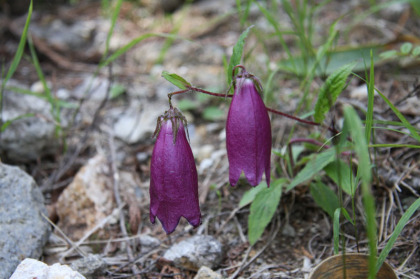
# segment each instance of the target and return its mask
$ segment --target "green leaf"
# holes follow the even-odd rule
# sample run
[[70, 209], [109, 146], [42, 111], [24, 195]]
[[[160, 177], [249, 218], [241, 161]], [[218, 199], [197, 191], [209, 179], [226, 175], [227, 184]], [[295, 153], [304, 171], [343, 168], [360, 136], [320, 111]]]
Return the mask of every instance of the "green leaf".
[[368, 149], [367, 143], [363, 133], [363, 129], [361, 121], [354, 109], [350, 106], [346, 106], [344, 109], [345, 122], [344, 125], [347, 126], [353, 139], [354, 143], [354, 147], [359, 160], [358, 172], [362, 180], [365, 184], [369, 185], [371, 181], [371, 166]]
[[162, 73], [162, 77], [166, 78], [165, 79], [173, 84], [179, 88], [183, 90], [188, 89], [186, 88], [191, 87], [191, 84], [185, 80], [185, 79], [180, 76], [176, 74], [170, 73], [166, 71], [163, 71]]
[[233, 52], [231, 57], [230, 60], [228, 68], [227, 75], [228, 86], [230, 86], [232, 81], [232, 74], [233, 68], [237, 65], [241, 63], [241, 59], [243, 51], [244, 43], [245, 39], [247, 36], [250, 30], [253, 26], [250, 26], [241, 34], [233, 49]]
[[349, 214], [345, 208], [343, 206], [341, 209], [341, 212], [348, 221], [354, 226], [355, 224], [353, 218], [352, 220]]
[[33, 8], [33, 4], [32, 0], [30, 2], [30, 3], [27, 16], [26, 21], [16, 52], [5, 78], [2, 83], [1, 87], [0, 98], [0, 102], [2, 99], [2, 94], [4, 91], [5, 86], [8, 81], [13, 75], [17, 68], [19, 64], [23, 54], [27, 38], [28, 29], [30, 24], [31, 17]]
[[[341, 160], [337, 160], [339, 161], [334, 161], [327, 165], [324, 169], [326, 173], [338, 186], [342, 188], [343, 191], [352, 196], [354, 196], [356, 190], [355, 179], [353, 175], [352, 171], [347, 163], [346, 163]], [[339, 178], [340, 176], [341, 181], [340, 183]]]
[[250, 214], [248, 220], [248, 238], [251, 245], [255, 244], [255, 242], [259, 239], [267, 225], [269, 224], [279, 204], [281, 196], [282, 190], [282, 186], [286, 179], [277, 179], [271, 183], [271, 188], [265, 188], [258, 193], [255, 198], [251, 205], [250, 210]]
[[317, 183], [312, 183], [310, 187], [310, 191], [311, 195], [317, 204], [319, 206], [333, 218], [334, 216], [334, 211], [338, 208], [340, 208], [339, 201], [337, 195], [328, 187], [323, 183], [320, 181], [315, 182]]
[[398, 56], [398, 52], [395, 50], [391, 50], [383, 52], [380, 55], [379, 54], [380, 58], [385, 59], [396, 58]]
[[287, 187], [287, 191], [291, 190], [298, 185], [310, 179], [315, 175], [319, 173], [325, 166], [332, 162], [335, 158], [335, 150], [332, 148], [324, 152], [314, 155], [312, 160], [309, 161], [306, 165], [297, 175]]
[[400, 48], [401, 53], [405, 55], [409, 54], [413, 46], [411, 43], [407, 42], [403, 44], [402, 44]]
[[4, 122], [1, 126], [0, 128], [0, 132], [4, 132], [13, 122], [23, 118], [33, 117], [36, 115], [32, 113], [28, 113], [16, 117]]
[[334, 250], [334, 254], [338, 254], [339, 252], [339, 240], [340, 226], [339, 221], [340, 223], [340, 212], [341, 212], [340, 208], [338, 208], [334, 211], [333, 220], [333, 232]]
[[100, 69], [106, 66], [128, 51], [136, 45], [142, 41], [148, 38], [156, 36], [163, 37], [173, 37], [173, 35], [164, 34], [152, 33], [147, 33], [135, 38], [125, 45], [117, 50], [111, 55], [106, 59], [99, 64], [98, 68]]
[[254, 200], [256, 195], [263, 190], [267, 188], [267, 185], [265, 181], [263, 181], [258, 185], [245, 192], [241, 199], [240, 204], [239, 202], [239, 207], [243, 207], [249, 204]]
[[315, 106], [315, 113], [314, 115], [315, 121], [319, 123], [323, 121], [325, 117], [325, 115], [330, 109], [335, 102], [337, 98], [344, 88], [347, 78], [350, 74], [352, 70], [357, 63], [353, 62], [342, 67], [329, 76], [328, 78], [321, 88], [319, 94], [317, 102]]
[[377, 232], [376, 230], [375, 207], [373, 195], [372, 195], [370, 186], [371, 180], [371, 166], [367, 143], [363, 130], [361, 121], [354, 109], [350, 106], [346, 106], [344, 109], [344, 125], [351, 135], [354, 143], [354, 148], [359, 159], [358, 172], [362, 182], [362, 195], [364, 208], [366, 216], [367, 230], [369, 249], [369, 274], [368, 278], [371, 279], [375, 278], [376, 254], [377, 254], [376, 239]]
[[203, 118], [207, 120], [211, 120], [211, 121], [223, 119], [225, 116], [225, 111], [220, 109], [219, 107], [211, 106], [207, 107], [206, 107], [203, 112]]
[[106, 57], [108, 53], [110, 42], [115, 26], [117, 20], [122, 4], [122, 2], [125, 0], [117, 0], [117, 2], [113, 10], [113, 13], [111, 19], [111, 26], [107, 34], [105, 49], [103, 57]]
[[418, 46], [414, 48], [412, 52], [412, 55], [415, 56], [419, 56], [420, 54], [420, 46]]
[[373, 122], [373, 117], [374, 97], [374, 92], [375, 88], [374, 83], [374, 67], [373, 58], [373, 54], [371, 51], [371, 57], [370, 74], [368, 78], [368, 85], [367, 83], [368, 91], [368, 104], [366, 116], [365, 126], [365, 130], [366, 142], [369, 143], [371, 139], [372, 126]]
[[405, 127], [411, 132], [411, 136], [420, 142], [420, 136], [417, 132], [415, 127], [412, 126], [398, 109], [394, 106], [390, 100], [383, 95], [380, 91], [376, 89], [376, 91], [387, 104], [400, 120], [404, 126]]
[[403, 229], [414, 213], [416, 211], [420, 208], [420, 198], [418, 198], [408, 209], [403, 215], [399, 221], [392, 234], [384, 248], [380, 254], [378, 258], [378, 260], [376, 264], [376, 273], [378, 272], [382, 265], [392, 248], [395, 242]]
[[415, 12], [416, 12], [417, 16], [420, 16], [420, 2], [417, 0], [411, 0], [408, 2], [410, 2], [412, 7]]
[[114, 83], [111, 88], [110, 93], [110, 99], [114, 99], [116, 98], [122, 94], [126, 92], [126, 88], [121, 84], [118, 83]]

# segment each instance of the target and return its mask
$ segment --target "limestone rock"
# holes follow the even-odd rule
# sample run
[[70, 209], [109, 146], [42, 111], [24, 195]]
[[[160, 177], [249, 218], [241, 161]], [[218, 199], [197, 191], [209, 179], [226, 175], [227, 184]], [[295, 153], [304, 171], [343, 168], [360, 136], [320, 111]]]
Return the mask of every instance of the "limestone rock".
[[0, 278], [9, 278], [13, 271], [22, 259], [28, 257], [37, 258], [41, 256], [43, 247], [47, 241], [50, 231], [50, 227], [46, 220], [40, 214], [48, 214], [44, 205], [44, 199], [41, 192], [34, 181], [33, 178], [17, 167], [15, 167], [0, 163], [0, 268]]
[[[58, 146], [58, 142], [55, 136], [55, 127], [53, 119], [51, 115], [51, 105], [44, 99], [35, 96], [18, 93], [6, 90], [3, 96], [3, 107], [2, 116], [4, 122], [12, 121], [10, 125], [3, 131], [0, 140], [0, 155], [10, 161], [19, 162], [25, 162], [35, 160], [41, 156], [54, 154]], [[28, 89], [12, 79], [6, 84], [9, 86], [18, 87], [24, 89]]]
[[194, 279], [221, 279], [223, 278], [222, 275], [221, 275], [217, 273], [211, 269], [205, 266], [202, 266], [198, 271]]
[[63, 192], [58, 199], [56, 207], [59, 219], [58, 226], [72, 239], [76, 240], [82, 238], [86, 231], [91, 229], [103, 219], [112, 213], [114, 207], [112, 186], [109, 167], [105, 158], [99, 154], [89, 160], [86, 165], [82, 167], [76, 175], [73, 181]]
[[86, 279], [81, 274], [73, 270], [68, 266], [57, 263], [51, 266], [49, 266], [44, 263], [30, 258], [28, 258], [21, 262], [15, 271], [10, 279], [28, 279], [32, 278], [43, 279], [60, 279], [64, 278], [69, 279]]
[[220, 264], [222, 257], [222, 245], [217, 239], [212, 236], [206, 235], [196, 235], [188, 239], [182, 241], [174, 245], [168, 250], [165, 252], [164, 257], [166, 259], [174, 262], [177, 266], [189, 269], [198, 270], [202, 266], [207, 266], [212, 268], [216, 268]]
[[70, 267], [75, 270], [79, 272], [85, 276], [89, 278], [94, 278], [99, 275], [103, 274], [103, 272], [106, 266], [106, 263], [101, 256], [92, 254], [90, 254], [86, 257], [84, 257], [77, 260], [73, 262], [72, 263]]

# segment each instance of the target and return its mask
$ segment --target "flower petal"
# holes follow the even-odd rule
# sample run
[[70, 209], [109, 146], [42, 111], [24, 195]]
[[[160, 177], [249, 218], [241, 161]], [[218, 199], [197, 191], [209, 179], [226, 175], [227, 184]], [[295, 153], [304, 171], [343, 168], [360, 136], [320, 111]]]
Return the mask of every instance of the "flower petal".
[[258, 185], [261, 181], [263, 172], [265, 172], [268, 186], [270, 181], [271, 131], [270, 120], [264, 104], [251, 78], [244, 77], [237, 79], [235, 91], [230, 107], [228, 115], [226, 128], [227, 150], [229, 162], [229, 173], [231, 185], [235, 186], [242, 172], [243, 171], [250, 184], [254, 186]]
[[[199, 226], [201, 217], [198, 198], [198, 181], [197, 172], [193, 155], [187, 139], [182, 121], [173, 121], [167, 119], [163, 121], [153, 152], [151, 162], [150, 197], [150, 219], [153, 224], [156, 216], [160, 220], [164, 229], [168, 234], [174, 231], [181, 217], [185, 217], [192, 226]], [[175, 144], [172, 124], [179, 125], [177, 131]]]

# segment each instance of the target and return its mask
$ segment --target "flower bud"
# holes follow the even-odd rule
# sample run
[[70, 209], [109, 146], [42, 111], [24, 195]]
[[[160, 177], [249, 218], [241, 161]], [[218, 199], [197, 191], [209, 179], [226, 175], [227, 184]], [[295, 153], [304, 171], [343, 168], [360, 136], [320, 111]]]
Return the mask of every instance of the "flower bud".
[[269, 187], [270, 179], [270, 166], [271, 144], [272, 142], [270, 120], [265, 106], [259, 93], [261, 86], [258, 80], [253, 76], [243, 71], [241, 75], [236, 77], [234, 94], [232, 100], [229, 110], [226, 127], [226, 136], [227, 152], [229, 163], [229, 181], [232, 186], [236, 185], [243, 171], [245, 176], [251, 185], [256, 186], [261, 182], [263, 172], [265, 172], [267, 184]]
[[186, 126], [186, 121], [182, 114], [175, 108], [170, 108], [165, 114], [159, 117], [155, 134], [157, 138], [153, 151], [150, 170], [151, 174], [150, 183], [150, 221], [155, 224], [155, 218], [158, 218], [167, 234], [173, 232], [178, 224], [182, 216], [187, 219], [189, 223], [195, 227], [199, 225], [201, 217], [198, 198], [198, 178], [194, 158], [184, 130], [184, 123]]

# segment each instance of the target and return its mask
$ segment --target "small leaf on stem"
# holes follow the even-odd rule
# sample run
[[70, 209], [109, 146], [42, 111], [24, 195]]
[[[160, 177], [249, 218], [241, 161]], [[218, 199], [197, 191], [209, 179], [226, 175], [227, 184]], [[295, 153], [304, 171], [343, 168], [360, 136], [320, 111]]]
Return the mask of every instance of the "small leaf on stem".
[[191, 84], [185, 80], [185, 79], [180, 76], [176, 74], [170, 73], [166, 71], [163, 71], [162, 73], [162, 77], [166, 78], [165, 79], [173, 84], [179, 88], [183, 90], [187, 89], [187, 88], [191, 87]]

